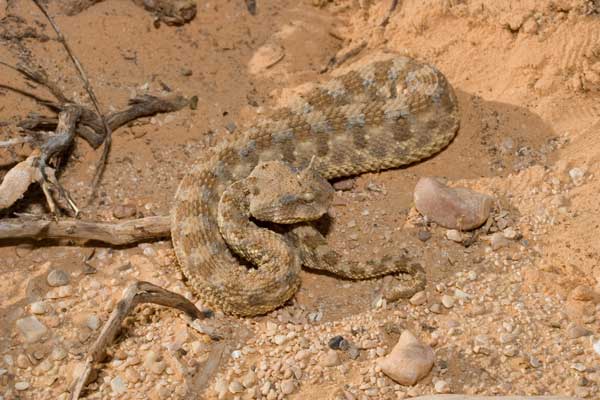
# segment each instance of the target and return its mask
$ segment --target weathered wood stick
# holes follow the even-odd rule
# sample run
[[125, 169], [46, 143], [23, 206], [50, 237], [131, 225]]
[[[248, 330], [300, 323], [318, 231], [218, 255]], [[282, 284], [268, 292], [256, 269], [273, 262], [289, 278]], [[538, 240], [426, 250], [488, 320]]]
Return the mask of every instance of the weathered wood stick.
[[32, 220], [21, 218], [9, 218], [0, 220], [0, 240], [29, 239], [67, 239], [77, 241], [98, 241], [114, 245], [124, 245], [152, 239], [165, 238], [170, 236], [170, 216], [155, 216], [114, 223], [83, 221], [74, 219], [48, 220]]

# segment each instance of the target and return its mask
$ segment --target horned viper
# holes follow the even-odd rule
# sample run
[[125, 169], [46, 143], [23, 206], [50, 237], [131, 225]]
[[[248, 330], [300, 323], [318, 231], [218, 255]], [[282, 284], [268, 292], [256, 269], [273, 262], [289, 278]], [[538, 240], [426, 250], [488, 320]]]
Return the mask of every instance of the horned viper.
[[[418, 264], [411, 263], [404, 254], [387, 256], [365, 263], [346, 261], [328, 247], [322, 235], [306, 221], [318, 218], [326, 212], [333, 190], [326, 180], [407, 165], [431, 156], [446, 147], [455, 136], [459, 123], [457, 102], [453, 89], [442, 74], [434, 67], [403, 56], [386, 55], [358, 68], [349, 68], [326, 82], [319, 84], [248, 129], [238, 140], [220, 146], [210, 156], [195, 163], [179, 185], [172, 212], [172, 238], [178, 261], [191, 287], [202, 300], [229, 314], [251, 316], [271, 311], [291, 298], [300, 284], [299, 271], [302, 265], [326, 270], [348, 278], [361, 279], [396, 272], [406, 272], [418, 275], [421, 281], [416, 288], [400, 289], [392, 296], [408, 296], [424, 286], [424, 273]], [[292, 224], [284, 234], [264, 227], [260, 220], [281, 224]]]

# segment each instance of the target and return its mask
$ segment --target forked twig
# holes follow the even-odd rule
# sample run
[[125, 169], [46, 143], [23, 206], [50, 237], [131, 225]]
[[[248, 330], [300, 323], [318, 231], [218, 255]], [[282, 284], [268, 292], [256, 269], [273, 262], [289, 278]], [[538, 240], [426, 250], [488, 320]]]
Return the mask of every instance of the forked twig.
[[122, 299], [117, 303], [108, 320], [104, 325], [98, 337], [88, 352], [84, 361], [84, 366], [81, 375], [73, 382], [70, 398], [72, 400], [77, 400], [85, 386], [95, 364], [101, 362], [105, 356], [107, 347], [111, 345], [120, 330], [123, 320], [129, 315], [136, 305], [143, 303], [152, 303], [178, 309], [184, 312], [193, 319], [205, 319], [210, 313], [201, 311], [192, 303], [184, 297], [180, 295], [169, 291], [148, 282], [139, 281], [129, 286], [124, 292]]
[[98, 162], [92, 184], [92, 191], [91, 196], [93, 199], [96, 188], [103, 173], [110, 149], [111, 143], [112, 131], [100, 109], [98, 101], [93, 91], [90, 83], [81, 64], [72, 51], [60, 29], [42, 5], [39, 0], [32, 0], [48, 20], [57, 35], [58, 39], [64, 47], [75, 66], [84, 84], [84, 87], [88, 94], [93, 104], [95, 110], [102, 123], [105, 132], [104, 141], [104, 147], [101, 157]]

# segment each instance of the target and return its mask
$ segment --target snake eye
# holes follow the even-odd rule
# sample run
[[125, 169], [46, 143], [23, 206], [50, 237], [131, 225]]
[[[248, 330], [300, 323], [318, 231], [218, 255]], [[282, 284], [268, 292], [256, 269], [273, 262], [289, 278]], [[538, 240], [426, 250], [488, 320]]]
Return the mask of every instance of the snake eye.
[[315, 194], [310, 192], [305, 192], [307, 193], [303, 193], [301, 197], [304, 201], [309, 202], [313, 201], [315, 198]]

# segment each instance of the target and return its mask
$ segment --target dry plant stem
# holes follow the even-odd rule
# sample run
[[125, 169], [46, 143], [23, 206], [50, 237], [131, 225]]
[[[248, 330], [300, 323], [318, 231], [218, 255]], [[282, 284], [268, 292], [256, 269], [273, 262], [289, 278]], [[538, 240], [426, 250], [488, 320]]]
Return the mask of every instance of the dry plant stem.
[[72, 387], [70, 399], [74, 400], [78, 399], [87, 382], [89, 376], [95, 364], [101, 362], [105, 355], [106, 350], [113, 342], [121, 328], [122, 321], [129, 315], [136, 305], [143, 303], [152, 303], [178, 309], [184, 312], [194, 319], [202, 319], [207, 316], [199, 310], [188, 300], [184, 297], [147, 282], [138, 281], [127, 288], [124, 292], [123, 297], [116, 305], [108, 320], [104, 325], [98, 337], [88, 352], [85, 358], [83, 372], [74, 383]]
[[[180, 110], [189, 104], [189, 100], [181, 96], [175, 95], [164, 97], [158, 97], [147, 95], [134, 98], [129, 102], [130, 106], [124, 110], [109, 114], [107, 120], [112, 130], [115, 130], [124, 125], [138, 118], [154, 115], [158, 113], [166, 113]], [[95, 149], [99, 147], [102, 143], [104, 138], [104, 134], [101, 122], [95, 113], [85, 107], [77, 106], [81, 108], [82, 114], [76, 128], [76, 133], [83, 138]], [[54, 130], [58, 121], [53, 117], [33, 116], [20, 122], [19, 126], [24, 129], [31, 130]]]
[[380, 24], [380, 26], [385, 27], [389, 22], [389, 20], [393, 12], [394, 12], [398, 5], [399, 0], [392, 0], [389, 8], [387, 13], [385, 17]]
[[104, 130], [104, 146], [102, 155], [97, 165], [92, 185], [92, 198], [93, 198], [97, 185], [103, 173], [111, 144], [112, 131], [100, 109], [99, 104], [80, 62], [75, 56], [62, 33], [56, 24], [38, 0], [32, 0], [48, 20], [56, 33], [59, 40], [63, 45], [69, 56], [73, 62], [84, 84], [84, 86], [92, 102], [96, 112], [102, 123]]
[[8, 218], [0, 220], [0, 240], [31, 239], [39, 240], [48, 239], [65, 239], [79, 242], [96, 241], [114, 245], [125, 245], [149, 240], [170, 237], [170, 217], [166, 216], [156, 216], [115, 223], [110, 223], [83, 221], [74, 219], [62, 219], [58, 221], [50, 220], [30, 220], [23, 218]]

